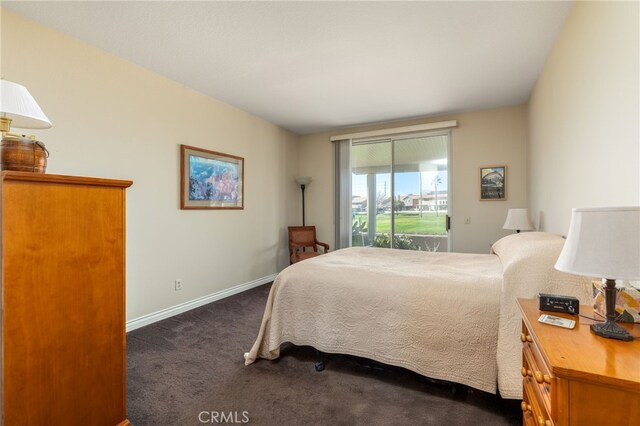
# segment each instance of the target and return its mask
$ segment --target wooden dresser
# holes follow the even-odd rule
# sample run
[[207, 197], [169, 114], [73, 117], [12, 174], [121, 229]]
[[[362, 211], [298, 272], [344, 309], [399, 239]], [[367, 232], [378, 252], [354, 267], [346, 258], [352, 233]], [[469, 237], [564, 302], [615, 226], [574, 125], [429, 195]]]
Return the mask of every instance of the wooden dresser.
[[43, 425], [127, 426], [125, 403], [125, 190], [133, 182], [103, 179], [3, 171], [1, 175], [0, 189], [2, 277], [1, 357], [2, 367], [0, 412], [3, 426]]
[[[640, 424], [640, 341], [624, 342], [598, 337], [590, 329], [591, 320], [570, 315], [539, 311], [537, 299], [518, 299], [518, 304], [523, 316], [521, 340], [523, 344], [523, 364], [522, 369], [524, 393], [522, 404], [523, 416], [523, 425], [588, 426], [614, 425], [619, 426]], [[573, 319], [577, 322], [575, 329], [566, 329], [537, 322], [542, 313]], [[580, 313], [587, 316], [594, 316], [591, 307], [580, 305]], [[640, 336], [640, 325], [626, 326], [634, 336]]]

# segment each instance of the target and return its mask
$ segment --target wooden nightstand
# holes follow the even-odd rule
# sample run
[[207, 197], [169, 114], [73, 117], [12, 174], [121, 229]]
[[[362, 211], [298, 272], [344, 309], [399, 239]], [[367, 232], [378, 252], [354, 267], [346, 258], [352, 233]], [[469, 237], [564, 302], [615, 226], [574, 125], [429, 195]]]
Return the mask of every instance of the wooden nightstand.
[[[564, 426], [637, 425], [640, 421], [640, 341], [624, 342], [598, 337], [590, 329], [589, 325], [594, 322], [588, 319], [567, 314], [549, 313], [553, 315], [573, 319], [578, 323], [572, 330], [540, 323], [537, 318], [544, 313], [538, 310], [538, 301], [533, 299], [518, 299], [517, 303], [523, 315], [522, 333], [520, 338], [523, 343], [523, 362], [521, 372], [523, 376], [523, 425]], [[636, 337], [640, 336], [640, 325], [623, 325]], [[594, 317], [593, 310], [584, 304], [580, 309], [581, 314]]]

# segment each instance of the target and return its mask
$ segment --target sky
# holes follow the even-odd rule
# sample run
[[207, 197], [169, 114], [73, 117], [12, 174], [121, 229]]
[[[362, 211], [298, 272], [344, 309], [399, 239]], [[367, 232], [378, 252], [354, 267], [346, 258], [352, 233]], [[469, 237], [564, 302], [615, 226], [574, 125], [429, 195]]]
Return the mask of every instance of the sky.
[[[420, 191], [419, 180], [420, 172], [408, 172], [406, 173], [396, 173], [395, 178], [395, 195], [406, 195], [411, 194], [418, 195]], [[442, 181], [438, 186], [438, 190], [446, 190], [448, 183], [448, 175], [447, 171], [421, 172], [422, 176], [423, 194], [434, 190], [433, 181], [437, 174]], [[367, 175], [358, 175], [352, 174], [352, 196], [367, 197]], [[387, 196], [391, 196], [390, 179], [390, 173], [376, 174], [376, 181], [377, 193], [384, 193], [385, 187]]]

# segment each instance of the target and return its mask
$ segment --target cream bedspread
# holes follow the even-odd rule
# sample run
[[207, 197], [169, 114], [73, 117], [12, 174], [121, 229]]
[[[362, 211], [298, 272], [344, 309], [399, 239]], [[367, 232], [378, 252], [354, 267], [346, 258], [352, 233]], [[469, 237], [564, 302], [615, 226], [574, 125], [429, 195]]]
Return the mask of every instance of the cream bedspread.
[[249, 353], [245, 353], [245, 364], [251, 364], [259, 357], [269, 359], [278, 358], [280, 345], [285, 342], [311, 346], [324, 352], [351, 354], [406, 368], [429, 377], [465, 384], [495, 394], [497, 381], [501, 397], [511, 399], [522, 398], [521, 359], [521, 318], [516, 303], [517, 297], [532, 298], [540, 292], [577, 296], [583, 304], [590, 303], [590, 278], [561, 273], [553, 268], [565, 241], [558, 235], [540, 232], [527, 232], [504, 237], [493, 245], [494, 255], [420, 252], [374, 248], [348, 248], [298, 263], [287, 268], [279, 274], [271, 289], [257, 340]]
[[457, 382], [495, 394], [498, 370], [496, 356], [503, 267], [497, 255], [421, 252], [375, 248], [348, 248], [294, 264], [279, 274], [271, 289], [257, 340], [249, 353], [245, 354], [245, 364], [251, 364], [258, 358], [274, 359], [280, 355], [279, 346], [285, 342], [301, 345], [308, 345], [325, 352], [355, 355], [406, 368], [429, 377]]
[[521, 331], [521, 316], [516, 304], [516, 298], [534, 298], [539, 292], [546, 293], [568, 295], [577, 297], [583, 305], [592, 303], [590, 288], [592, 278], [573, 275], [557, 271], [554, 267], [565, 241], [562, 237], [556, 234], [540, 232], [527, 232], [504, 237], [493, 245], [493, 251], [500, 257], [503, 267], [503, 286], [500, 296], [500, 312], [497, 360], [499, 372], [498, 385], [501, 396], [508, 399], [522, 399], [522, 377], [520, 371], [522, 364], [522, 345], [519, 339]]

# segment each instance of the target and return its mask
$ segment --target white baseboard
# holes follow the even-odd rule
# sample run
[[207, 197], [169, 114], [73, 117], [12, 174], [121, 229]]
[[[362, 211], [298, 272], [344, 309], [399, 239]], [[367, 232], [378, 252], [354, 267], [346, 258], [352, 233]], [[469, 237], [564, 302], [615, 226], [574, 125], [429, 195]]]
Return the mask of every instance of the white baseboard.
[[277, 275], [277, 273], [242, 284], [214, 293], [158, 311], [130, 320], [126, 322], [126, 333], [142, 327], [153, 323], [176, 315], [204, 305], [245, 291], [264, 284], [274, 281]]

